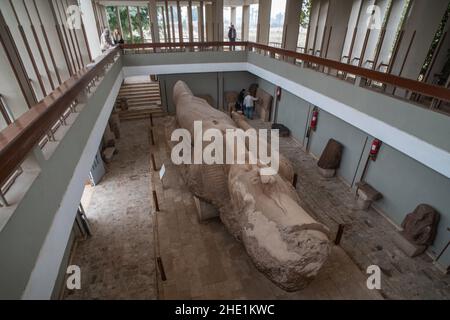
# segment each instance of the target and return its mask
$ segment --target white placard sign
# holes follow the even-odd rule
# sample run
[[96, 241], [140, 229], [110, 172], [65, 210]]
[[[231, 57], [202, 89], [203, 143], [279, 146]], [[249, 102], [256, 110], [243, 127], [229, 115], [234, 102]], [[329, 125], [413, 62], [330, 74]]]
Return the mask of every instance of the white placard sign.
[[165, 174], [166, 170], [165, 165], [163, 164], [159, 173], [160, 179], [161, 180], [162, 180]]

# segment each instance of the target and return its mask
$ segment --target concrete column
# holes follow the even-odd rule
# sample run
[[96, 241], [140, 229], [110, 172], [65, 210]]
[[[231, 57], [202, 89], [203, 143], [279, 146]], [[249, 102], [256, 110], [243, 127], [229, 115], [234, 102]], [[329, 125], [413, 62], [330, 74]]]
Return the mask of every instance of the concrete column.
[[183, 35], [182, 15], [181, 7], [180, 2], [180, 1], [177, 1], [177, 10], [178, 28], [180, 42], [184, 42]]
[[208, 3], [205, 3], [205, 11], [206, 31], [206, 40], [209, 42], [214, 41], [214, 31], [213, 33], [214, 26], [213, 8], [212, 4]]
[[168, 0], [166, 0], [164, 4], [165, 19], [166, 31], [166, 41], [171, 42], [171, 28], [170, 24], [169, 7]]
[[287, 0], [286, 4], [286, 8], [284, 25], [283, 36], [283, 40], [282, 47], [289, 50], [296, 51], [298, 39], [300, 17], [302, 5], [303, 0]]
[[244, 5], [242, 11], [242, 29], [241, 33], [242, 41], [248, 41], [249, 35], [250, 14], [250, 6], [248, 5]]
[[200, 6], [198, 6], [198, 22], [199, 38], [201, 42], [203, 42], [205, 41], [204, 18], [204, 3], [202, 0], [200, 3]]
[[340, 61], [343, 49], [348, 24], [353, 4], [353, 0], [329, 0], [328, 16], [326, 26], [326, 33], [324, 39], [324, 43], [322, 57], [328, 58], [333, 60]]
[[270, 19], [272, 0], [268, 0], [266, 1], [260, 1], [259, 5], [258, 18], [258, 19], [257, 42], [263, 44], [268, 44], [269, 40], [270, 24]]
[[[2, 97], [4, 102], [12, 112], [14, 118], [17, 118], [29, 109], [37, 102], [36, 97], [30, 84], [28, 75], [25, 68], [21, 62], [21, 58], [17, 49], [14, 44], [13, 36], [6, 31], [7, 25], [5, 20], [1, 11], [0, 12], [0, 38], [2, 45], [0, 48], [0, 80], [2, 84]], [[5, 128], [8, 125], [3, 121], [3, 117], [1, 117], [1, 129]]]
[[188, 3], [188, 12], [187, 10], [188, 16], [188, 20], [189, 38], [189, 42], [193, 42], [194, 41], [193, 32], [193, 27], [192, 10], [192, 1], [190, 0]]
[[157, 11], [156, 0], [149, 0], [148, 5], [149, 14], [150, 22], [150, 26], [152, 37], [153, 43], [159, 43], [160, 41], [159, 28], [158, 24]]
[[231, 25], [232, 23], [235, 27], [236, 25], [236, 7], [232, 7], [230, 8], [231, 14]]
[[214, 15], [213, 21], [213, 25], [214, 41], [223, 41], [224, 39], [224, 28], [223, 15], [224, 1], [222, 0], [217, 0], [213, 2], [213, 17]]

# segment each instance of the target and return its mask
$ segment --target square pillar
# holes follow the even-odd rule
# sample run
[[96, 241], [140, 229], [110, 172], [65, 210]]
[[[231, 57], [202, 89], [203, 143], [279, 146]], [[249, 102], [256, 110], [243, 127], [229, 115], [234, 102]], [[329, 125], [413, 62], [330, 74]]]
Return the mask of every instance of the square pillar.
[[193, 27], [192, 10], [192, 1], [190, 0], [188, 3], [188, 20], [189, 38], [189, 42], [194, 42], [193, 35]]
[[213, 28], [214, 40], [212, 41], [223, 41], [224, 39], [224, 31], [223, 14], [223, 10], [224, 6], [223, 5], [224, 1], [222, 0], [217, 0], [213, 2], [213, 17], [214, 15], [213, 22]]
[[148, 6], [150, 23], [150, 27], [151, 31], [152, 39], [154, 43], [158, 43], [160, 42], [159, 29], [157, 15], [157, 11], [156, 0], [149, 0]]
[[269, 41], [270, 25], [270, 19], [272, 0], [268, 0], [264, 1], [260, 1], [259, 4], [258, 21], [257, 42], [261, 44], [265, 44], [267, 45]]
[[242, 15], [242, 29], [241, 33], [242, 41], [248, 41], [249, 35], [250, 14], [250, 7], [249, 5], [245, 5], [243, 6]]
[[213, 7], [212, 4], [208, 3], [205, 3], [205, 7], [206, 35], [206, 40], [209, 42], [214, 41], [214, 35], [213, 31], [214, 27]]
[[232, 23], [235, 27], [236, 25], [236, 7], [231, 7], [231, 25]]
[[296, 51], [298, 39], [299, 31], [299, 27], [300, 17], [302, 6], [302, 0], [287, 0], [286, 3], [285, 19], [284, 23], [282, 43], [282, 47], [289, 50]]

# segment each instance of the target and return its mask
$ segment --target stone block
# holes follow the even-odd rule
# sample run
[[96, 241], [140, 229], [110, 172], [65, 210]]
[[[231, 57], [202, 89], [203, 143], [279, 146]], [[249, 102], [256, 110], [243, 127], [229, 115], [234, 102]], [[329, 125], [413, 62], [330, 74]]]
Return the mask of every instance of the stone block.
[[416, 245], [408, 240], [399, 232], [394, 237], [393, 241], [396, 246], [407, 255], [410, 257], [414, 257], [419, 255], [423, 253], [426, 250], [427, 246], [421, 245]]
[[212, 205], [206, 202], [205, 202], [194, 196], [195, 205], [196, 205], [198, 219], [200, 222], [219, 217], [219, 211]]
[[372, 201], [371, 200], [367, 200], [361, 197], [360, 196], [357, 200], [357, 205], [358, 209], [363, 210], [368, 210], [370, 207], [372, 203]]
[[382, 194], [372, 187], [372, 186], [365, 182], [358, 182], [357, 185], [357, 193], [358, 197], [357, 204], [359, 209], [364, 210], [368, 210], [373, 202], [378, 200], [382, 198]]
[[111, 162], [116, 150], [115, 149], [114, 147], [108, 147], [110, 148], [106, 148], [103, 152], [103, 156], [104, 160], [106, 163], [110, 163]]
[[327, 178], [331, 178], [335, 176], [336, 172], [336, 170], [334, 169], [323, 169], [319, 167], [318, 169], [320, 174], [324, 177]]

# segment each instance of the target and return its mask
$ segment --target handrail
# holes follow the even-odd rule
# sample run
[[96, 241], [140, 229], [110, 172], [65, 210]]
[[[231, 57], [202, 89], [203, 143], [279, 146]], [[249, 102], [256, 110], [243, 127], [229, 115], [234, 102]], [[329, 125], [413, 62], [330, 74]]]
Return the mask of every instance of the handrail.
[[139, 44], [135, 43], [133, 44], [122, 44], [121, 47], [123, 49], [141, 49], [172, 48], [181, 47], [179, 48], [187, 47], [185, 48], [206, 47], [217, 47], [238, 46], [242, 46], [247, 47], [249, 44], [249, 42], [243, 41], [229, 42], [225, 42], [216, 41], [212, 42], [182, 42], [160, 43], [143, 43]]
[[411, 79], [405, 78], [387, 73], [361, 67], [309, 54], [302, 53], [251, 42], [206, 42], [204, 43], [191, 42], [187, 43], [157, 43], [135, 44], [125, 44], [121, 46], [124, 49], [137, 49], [176, 48], [211, 47], [242, 46], [249, 50], [257, 49], [266, 51], [273, 55], [277, 54], [284, 57], [291, 58], [318, 65], [364, 78], [401, 88], [440, 100], [450, 101], [450, 89], [432, 84], [426, 83]]
[[0, 185], [4, 183], [9, 176], [25, 159], [30, 152], [58, 120], [68, 108], [71, 102], [77, 98], [95, 78], [101, 74], [106, 65], [112, 62], [119, 50], [118, 46], [108, 52], [96, 63], [89, 65], [82, 69], [75, 75], [63, 83], [53, 92], [26, 112], [10, 125], [0, 132]]

